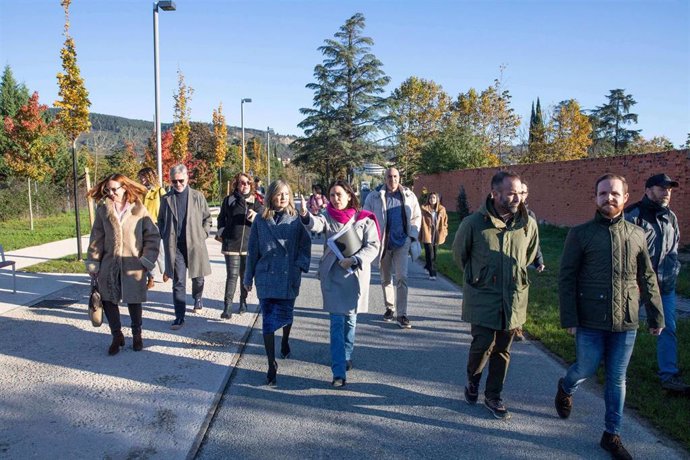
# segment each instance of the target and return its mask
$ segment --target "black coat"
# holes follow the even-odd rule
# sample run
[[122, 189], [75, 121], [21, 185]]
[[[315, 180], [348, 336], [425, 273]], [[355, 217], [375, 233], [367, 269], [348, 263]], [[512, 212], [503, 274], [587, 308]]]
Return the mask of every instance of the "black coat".
[[260, 215], [263, 210], [263, 205], [251, 195], [246, 201], [243, 196], [236, 192], [224, 198], [218, 219], [218, 234], [222, 239], [222, 246], [221, 253], [228, 255], [245, 255], [247, 252], [250, 228], [254, 219], [253, 215], [250, 216], [249, 209]]

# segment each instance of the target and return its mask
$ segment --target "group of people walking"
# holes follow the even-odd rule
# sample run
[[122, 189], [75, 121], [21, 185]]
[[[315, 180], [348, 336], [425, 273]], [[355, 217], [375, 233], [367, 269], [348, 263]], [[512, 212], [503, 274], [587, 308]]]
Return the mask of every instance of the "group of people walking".
[[[232, 193], [222, 201], [216, 238], [221, 241], [227, 272], [222, 320], [232, 318], [234, 291], [240, 278], [239, 313], [247, 310], [247, 296], [255, 285], [263, 321], [262, 329], [268, 365], [266, 384], [277, 384], [275, 333], [282, 329], [280, 357], [287, 360], [291, 355], [289, 339], [302, 275], [311, 269], [311, 233], [325, 233], [324, 250], [317, 269], [325, 311], [329, 312], [332, 386], [344, 387], [352, 362], [358, 313], [367, 312], [372, 265], [380, 268], [385, 307], [383, 318], [406, 330], [412, 327], [407, 311], [409, 255], [415, 245], [424, 244], [426, 268], [430, 279], [436, 279], [436, 250], [448, 235], [448, 216], [436, 192], [429, 193], [423, 207], [410, 189], [401, 185], [399, 170], [388, 168], [382, 188], [370, 192], [362, 205], [349, 182], [333, 181], [319, 201], [296, 207], [289, 183], [279, 179], [269, 185], [265, 197], [257, 192], [252, 178], [243, 172], [234, 178]], [[677, 218], [669, 208], [671, 192], [679, 184], [663, 173], [648, 178], [643, 199], [624, 210], [629, 197], [625, 177], [607, 173], [594, 183], [595, 219], [571, 229], [565, 243], [559, 275], [559, 299], [562, 327], [575, 336], [577, 359], [557, 385], [555, 405], [559, 417], [568, 418], [573, 410], [573, 395], [582, 382], [595, 373], [602, 358], [606, 368], [605, 399], [605, 429], [599, 444], [616, 458], [631, 458], [620, 439], [625, 392], [625, 376], [638, 329], [640, 304], [646, 308], [649, 333], [658, 336], [658, 358], [662, 388], [686, 393], [690, 388], [679, 377], [675, 328], [675, 284], [680, 265], [677, 258], [679, 239]], [[88, 193], [100, 203], [92, 229], [86, 266], [100, 289], [113, 338], [108, 354], [116, 354], [125, 343], [117, 303], [127, 303], [131, 315], [134, 350], [142, 350], [142, 304], [162, 248], [163, 280], [173, 279], [174, 330], [184, 326], [186, 306], [185, 277], [192, 278], [193, 311], [202, 309], [204, 278], [211, 271], [205, 241], [210, 233], [211, 217], [204, 195], [190, 188], [187, 168], [179, 164], [170, 170], [171, 191], [163, 195], [152, 172], [142, 170], [141, 184], [117, 173], [107, 177]], [[485, 204], [461, 222], [452, 244], [453, 256], [464, 276], [462, 319], [471, 324], [472, 339], [466, 371], [465, 401], [476, 404], [483, 371], [488, 366], [483, 403], [496, 418], [508, 419], [511, 415], [501, 396], [508, 371], [511, 346], [526, 320], [530, 264], [539, 272], [545, 269], [536, 218], [526, 206], [527, 185], [516, 173], [502, 171], [493, 176]], [[349, 242], [341, 248], [337, 239], [347, 233]]]
[[[675, 285], [680, 267], [678, 256], [679, 231], [676, 216], [669, 208], [672, 189], [680, 185], [665, 174], [652, 175], [645, 183], [645, 195], [641, 201], [624, 210], [629, 197], [627, 180], [618, 174], [604, 174], [594, 184], [595, 218], [570, 230], [565, 242], [559, 274], [559, 302], [561, 326], [575, 336], [576, 360], [556, 384], [555, 409], [561, 418], [568, 419], [574, 408], [574, 394], [585, 380], [595, 374], [602, 359], [605, 366], [605, 421], [600, 446], [617, 459], [633, 458], [622, 443], [621, 434], [626, 385], [626, 372], [632, 354], [639, 323], [639, 307], [645, 306], [647, 326], [651, 335], [659, 336], [657, 350], [661, 387], [671, 391], [687, 393], [690, 388], [680, 378], [677, 363], [677, 342], [675, 332]], [[474, 405], [478, 400], [480, 382], [484, 368], [488, 365], [484, 396], [484, 405], [497, 419], [508, 419], [511, 415], [501, 396], [510, 361], [510, 346], [526, 319], [529, 283], [527, 267], [531, 264], [540, 272], [545, 268], [539, 252], [539, 238], [536, 219], [530, 216], [525, 204], [526, 188], [518, 175], [508, 171], [501, 171], [492, 177], [491, 192], [480, 209], [461, 222], [453, 243], [453, 254], [464, 275], [462, 319], [471, 324], [472, 339], [467, 366], [467, 382], [464, 390], [466, 403]]]

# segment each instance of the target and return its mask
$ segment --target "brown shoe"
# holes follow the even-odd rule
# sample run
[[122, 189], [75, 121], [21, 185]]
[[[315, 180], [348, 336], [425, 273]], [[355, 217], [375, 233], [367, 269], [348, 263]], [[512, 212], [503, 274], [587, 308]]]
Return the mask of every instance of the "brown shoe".
[[555, 404], [556, 410], [558, 414], [561, 418], [565, 419], [569, 417], [572, 410], [573, 404], [573, 399], [572, 395], [568, 395], [562, 388], [563, 379], [560, 379], [557, 386], [557, 394], [555, 398]]
[[147, 288], [148, 289], [153, 289], [155, 285], [155, 282], [153, 277], [149, 278], [148, 277]]
[[112, 342], [108, 350], [108, 355], [115, 355], [120, 351], [120, 347], [124, 347], [125, 343], [125, 338], [121, 331], [119, 331], [113, 334]]
[[632, 460], [631, 454], [627, 451], [623, 445], [619, 435], [612, 434], [604, 431], [600, 442], [600, 445], [602, 448], [610, 453], [612, 458], [618, 460]]
[[137, 334], [133, 334], [133, 350], [136, 351], [141, 351], [143, 348], [143, 342], [142, 338], [141, 333]]

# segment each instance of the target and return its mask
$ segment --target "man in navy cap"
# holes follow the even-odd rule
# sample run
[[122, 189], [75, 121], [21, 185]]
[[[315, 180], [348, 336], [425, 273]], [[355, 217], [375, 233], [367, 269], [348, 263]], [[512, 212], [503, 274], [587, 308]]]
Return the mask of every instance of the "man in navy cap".
[[673, 188], [677, 188], [680, 184], [665, 174], [656, 174], [647, 179], [645, 186], [645, 195], [642, 200], [628, 207], [625, 211], [625, 218], [645, 229], [649, 253], [661, 293], [665, 320], [665, 327], [657, 341], [657, 356], [662, 388], [673, 392], [686, 393], [690, 392], [690, 385], [685, 384], [679, 376], [675, 313], [676, 307], [675, 285], [681, 267], [677, 257], [680, 237], [677, 217], [669, 208]]

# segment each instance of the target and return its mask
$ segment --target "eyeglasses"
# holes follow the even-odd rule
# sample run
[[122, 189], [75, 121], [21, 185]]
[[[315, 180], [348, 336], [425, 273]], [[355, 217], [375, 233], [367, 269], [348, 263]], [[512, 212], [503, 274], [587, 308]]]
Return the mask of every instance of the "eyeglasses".
[[248, 185], [252, 184], [248, 181], [239, 181], [239, 183], [238, 181], [239, 185]]
[[114, 193], [118, 192], [116, 191], [123, 187], [121, 185], [115, 188], [104, 188], [104, 192], [107, 194]]
[[183, 184], [185, 181], [185, 179], [171, 179], [171, 183], [175, 184], [176, 183]]

